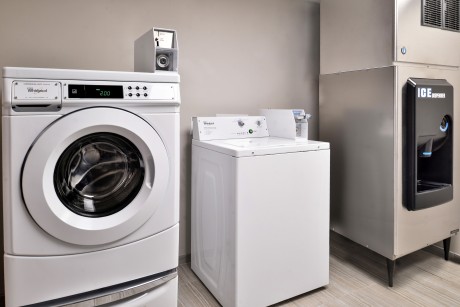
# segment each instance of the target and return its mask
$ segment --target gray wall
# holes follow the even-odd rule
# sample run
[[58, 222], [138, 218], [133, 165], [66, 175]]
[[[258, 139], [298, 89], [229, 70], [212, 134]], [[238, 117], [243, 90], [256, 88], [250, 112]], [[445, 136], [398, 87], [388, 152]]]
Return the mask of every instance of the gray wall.
[[178, 32], [182, 103], [181, 110], [181, 215], [180, 255], [190, 253], [190, 128], [190, 117], [220, 113], [245, 113], [256, 115], [259, 108], [303, 108], [314, 116], [310, 125], [310, 138], [317, 138], [319, 53], [319, 5], [317, 1], [299, 0], [182, 0], [134, 0], [130, 1], [112, 0], [43, 0], [39, 1], [25, 0], [0, 0], [0, 66], [17, 66], [133, 71], [133, 41], [151, 27], [173, 28]]

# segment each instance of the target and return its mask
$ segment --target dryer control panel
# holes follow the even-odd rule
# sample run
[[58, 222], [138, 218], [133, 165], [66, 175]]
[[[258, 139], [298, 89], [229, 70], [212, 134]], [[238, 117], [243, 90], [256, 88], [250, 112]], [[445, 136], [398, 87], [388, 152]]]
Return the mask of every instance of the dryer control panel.
[[176, 92], [178, 92], [178, 85], [169, 83], [157, 83], [135, 82], [110, 82], [104, 83], [92, 81], [92, 82], [71, 81], [63, 84], [63, 99], [110, 99], [161, 100], [174, 100], [177, 98]]
[[166, 72], [148, 73], [113, 71], [58, 69], [15, 67], [3, 67], [2, 72], [2, 79], [3, 85], [2, 98], [3, 114], [15, 114], [19, 112], [57, 112], [64, 113], [84, 107], [97, 106], [147, 106], [161, 106], [178, 108], [180, 104], [180, 77], [176, 72], [170, 71]]
[[209, 140], [230, 139], [252, 138], [257, 137], [268, 137], [269, 135], [265, 116], [244, 116], [234, 117], [218, 116], [216, 117], [196, 117], [192, 118], [193, 130], [193, 138], [199, 140], [205, 141]]
[[157, 102], [164, 101], [170, 102], [179, 100], [179, 83], [173, 83], [128, 82], [92, 81], [67, 80], [16, 80], [12, 82], [11, 91], [11, 106], [14, 111], [19, 112], [42, 111], [60, 111], [63, 103], [73, 101], [85, 101], [90, 102], [103, 101], [111, 103], [119, 101], [128, 101], [132, 100], [137, 101]]

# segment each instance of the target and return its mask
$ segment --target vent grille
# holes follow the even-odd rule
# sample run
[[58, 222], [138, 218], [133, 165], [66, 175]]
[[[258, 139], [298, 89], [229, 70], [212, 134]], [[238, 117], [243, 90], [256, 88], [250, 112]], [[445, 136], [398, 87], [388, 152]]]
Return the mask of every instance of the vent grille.
[[425, 25], [442, 28], [442, 0], [423, 0], [423, 25]]
[[422, 0], [422, 25], [450, 30], [455, 31], [460, 31], [460, 0]]
[[458, 31], [460, 30], [459, 21], [459, 11], [460, 5], [459, 7], [460, 1], [458, 0], [445, 0], [444, 17], [445, 17], [444, 26], [446, 29]]

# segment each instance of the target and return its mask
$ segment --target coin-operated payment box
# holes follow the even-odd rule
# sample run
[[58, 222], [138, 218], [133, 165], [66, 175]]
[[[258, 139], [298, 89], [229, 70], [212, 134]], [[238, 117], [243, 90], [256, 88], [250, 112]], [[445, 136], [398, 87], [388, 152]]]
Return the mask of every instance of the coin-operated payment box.
[[173, 71], [178, 72], [178, 51], [177, 34], [175, 30], [158, 28], [152, 28], [135, 41], [134, 50], [134, 71], [139, 72]]

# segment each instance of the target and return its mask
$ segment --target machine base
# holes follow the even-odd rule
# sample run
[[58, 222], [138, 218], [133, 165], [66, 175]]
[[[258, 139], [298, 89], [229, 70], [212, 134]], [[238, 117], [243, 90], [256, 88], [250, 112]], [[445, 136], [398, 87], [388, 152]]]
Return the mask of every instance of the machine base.
[[16, 256], [5, 254], [4, 258], [5, 264], [5, 298], [6, 306], [20, 306], [48, 301], [116, 285], [176, 268], [178, 264], [178, 251], [179, 225], [177, 224], [171, 228], [148, 238], [119, 247], [95, 252], [63, 256], [33, 257]]
[[[387, 258], [386, 261], [387, 265], [388, 279], [388, 283], [389, 287], [393, 287], [393, 281], [394, 277], [395, 267], [396, 260], [392, 260]], [[450, 237], [443, 240], [444, 254], [444, 258], [447, 262], [449, 260], [450, 248], [451, 237]]]

